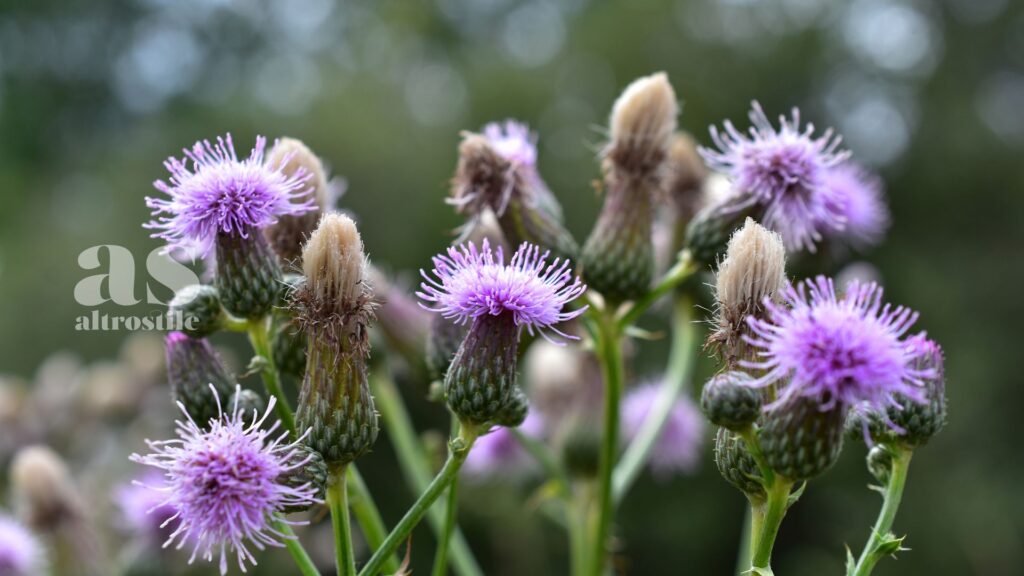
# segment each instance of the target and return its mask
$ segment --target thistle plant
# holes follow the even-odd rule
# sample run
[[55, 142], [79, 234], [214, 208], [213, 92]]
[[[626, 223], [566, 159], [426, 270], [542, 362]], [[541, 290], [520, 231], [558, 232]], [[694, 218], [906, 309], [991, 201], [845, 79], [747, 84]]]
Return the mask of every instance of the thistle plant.
[[[131, 458], [154, 469], [121, 491], [123, 520], [141, 537], [191, 549], [191, 558], [216, 562], [220, 571], [254, 565], [264, 547], [285, 547], [303, 576], [321, 573], [292, 528], [331, 515], [337, 575], [347, 576], [409, 573], [398, 552], [424, 519], [437, 539], [432, 574], [483, 575], [458, 523], [459, 477], [471, 484], [542, 477], [543, 487], [531, 502], [567, 533], [572, 576], [604, 576], [618, 566], [615, 518], [640, 474], [697, 474], [708, 420], [713, 426], [716, 470], [751, 504], [737, 571], [770, 575], [772, 550], [787, 511], [810, 483], [836, 463], [849, 436], [867, 441], [868, 467], [885, 497], [878, 521], [858, 559], [848, 552], [848, 576], [866, 576], [882, 558], [904, 549], [892, 530], [912, 453], [942, 429], [946, 415], [943, 353], [925, 334], [910, 334], [918, 315], [909, 308], [886, 304], [879, 285], [853, 281], [840, 289], [826, 276], [790, 280], [786, 262], [820, 250], [835, 258], [880, 242], [891, 222], [879, 179], [856, 164], [831, 130], [818, 134], [796, 111], [774, 124], [755, 101], [746, 132], [729, 123], [711, 130], [711, 148], [677, 127], [680, 106], [666, 74], [653, 74], [629, 84], [611, 108], [607, 144], [600, 152], [602, 207], [582, 249], [566, 225], [559, 201], [539, 173], [538, 133], [511, 119], [451, 138], [459, 156], [448, 201], [465, 220], [455, 244], [439, 248], [413, 295], [383, 267], [371, 266], [356, 219], [334, 212], [323, 161], [300, 140], [279, 140], [265, 159], [262, 137], [246, 160], [237, 158], [230, 136], [198, 144], [166, 162], [171, 178], [155, 185], [167, 197], [146, 199], [155, 219], [146, 224], [171, 252], [217, 256], [215, 280], [178, 291], [170, 310], [192, 322], [166, 337], [167, 381], [182, 414], [173, 440], [149, 443], [151, 453]], [[385, 434], [416, 500], [393, 527], [386, 526], [356, 465]], [[436, 410], [449, 412], [451, 427], [444, 464], [429, 465], [442, 449], [420, 437], [402, 395], [429, 391]], [[662, 334], [646, 326], [657, 314], [668, 322], [668, 352], [663, 373], [627, 391], [636, 350]], [[243, 374], [229, 375], [208, 338], [220, 332], [245, 332], [254, 356]], [[702, 389], [692, 385], [701, 345], [720, 365]], [[0, 545], [0, 573], [8, 562], [19, 576], [34, 557], [13, 555]], [[706, 285], [715, 303], [705, 324], [697, 310]], [[353, 544], [352, 514], [365, 539], [365, 558]], [[262, 375], [263, 389], [241, 388], [251, 373]], [[403, 392], [394, 374], [423, 385]]]

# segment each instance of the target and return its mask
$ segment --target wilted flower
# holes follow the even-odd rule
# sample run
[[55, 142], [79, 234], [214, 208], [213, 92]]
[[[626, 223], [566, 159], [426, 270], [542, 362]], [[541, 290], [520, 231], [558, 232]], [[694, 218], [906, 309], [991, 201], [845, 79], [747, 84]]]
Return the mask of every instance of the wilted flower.
[[0, 515], [0, 576], [33, 576], [44, 573], [45, 556], [42, 546], [35, 536], [26, 528], [15, 520], [4, 515]]
[[725, 201], [726, 212], [739, 213], [746, 211], [769, 228], [780, 233], [789, 251], [806, 250], [813, 252], [825, 234], [842, 231], [846, 223], [845, 216], [832, 188], [827, 185], [826, 174], [830, 169], [844, 161], [849, 154], [838, 150], [841, 139], [828, 130], [818, 137], [813, 137], [814, 125], [801, 126], [799, 110], [794, 107], [791, 118], [780, 117], [780, 126], [777, 130], [770, 122], [759, 104], [754, 102], [749, 117], [753, 126], [744, 134], [729, 121], [725, 121], [723, 133], [713, 126], [710, 134], [718, 149], [700, 148], [701, 153], [711, 168], [724, 172], [732, 178], [736, 193]]
[[449, 404], [459, 416], [479, 424], [488, 422], [512, 425], [520, 423], [525, 415], [525, 399], [515, 385], [519, 331], [524, 327], [532, 334], [538, 332], [547, 339], [552, 339], [548, 332], [567, 338], [576, 338], [558, 329], [555, 325], [579, 316], [586, 308], [564, 311], [563, 307], [586, 290], [578, 278], [573, 279], [570, 262], [558, 259], [550, 263], [538, 247], [524, 243], [505, 265], [503, 250], [493, 251], [485, 240], [479, 249], [473, 243], [447, 249], [447, 254], [434, 257], [433, 278], [423, 271], [424, 280], [417, 295], [425, 302], [424, 307], [460, 324], [471, 323], [469, 332], [456, 354], [444, 382]]
[[820, 276], [787, 289], [784, 304], [766, 301], [767, 317], [748, 319], [753, 335], [747, 338], [748, 343], [759, 349], [759, 360], [744, 362], [745, 366], [766, 371], [753, 385], [763, 386], [779, 384], [778, 405], [798, 395], [820, 402], [823, 411], [839, 406], [851, 407], [863, 406], [879, 412], [897, 404], [897, 395], [922, 403], [924, 379], [933, 376], [933, 369], [918, 367], [916, 360], [925, 354], [924, 349], [902, 338], [919, 316], [903, 306], [894, 307], [882, 303], [882, 289], [874, 284], [852, 284], [841, 298], [837, 296], [832, 280]]
[[278, 433], [280, 422], [264, 427], [277, 399], [271, 397], [265, 413], [247, 424], [237, 406], [211, 423], [209, 429], [200, 428], [179, 402], [186, 420], [177, 422], [177, 439], [146, 442], [153, 452], [147, 455], [132, 454], [131, 461], [163, 470], [163, 479], [158, 485], [145, 485], [163, 496], [156, 509], [166, 505], [174, 508], [175, 514], [165, 521], [179, 523], [164, 545], [194, 546], [190, 562], [199, 556], [210, 562], [218, 553], [220, 573], [227, 573], [229, 553], [233, 553], [244, 572], [246, 563], [255, 565], [256, 561], [250, 547], [281, 546], [280, 540], [290, 538], [274, 526], [275, 522], [285, 522], [279, 515], [286, 507], [308, 505], [316, 500], [317, 488], [311, 485], [295, 486], [285, 483], [282, 478], [303, 465], [303, 460], [293, 458], [301, 450], [297, 443], [287, 443], [288, 431]]
[[[694, 471], [699, 464], [705, 424], [698, 408], [686, 396], [680, 396], [672, 407], [664, 428], [653, 449], [650, 459], [651, 471], [660, 476], [667, 476], [673, 473], [689, 473]], [[625, 438], [631, 442], [641, 430], [658, 400], [661, 386], [654, 384], [646, 384], [630, 390], [624, 399], [622, 408], [623, 426], [622, 431]]]
[[153, 211], [154, 219], [143, 226], [157, 231], [153, 236], [168, 241], [168, 250], [183, 250], [204, 256], [210, 252], [218, 233], [247, 237], [252, 231], [273, 224], [281, 215], [298, 215], [315, 208], [306, 182], [311, 175], [302, 170], [288, 176], [282, 171], [283, 165], [269, 166], [263, 163], [266, 138], [257, 137], [255, 146], [246, 160], [238, 160], [231, 136], [218, 137], [215, 145], [206, 140], [195, 143], [191, 150], [185, 149], [183, 159], [171, 157], [164, 163], [171, 175], [168, 181], [156, 181], [153, 186], [167, 195], [168, 199], [147, 197], [146, 203]]

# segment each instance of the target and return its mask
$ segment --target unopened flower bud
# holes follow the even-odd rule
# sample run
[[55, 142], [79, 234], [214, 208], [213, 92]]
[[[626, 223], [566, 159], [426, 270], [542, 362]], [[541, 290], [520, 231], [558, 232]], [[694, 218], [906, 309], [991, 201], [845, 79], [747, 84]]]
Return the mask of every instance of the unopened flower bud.
[[10, 470], [10, 479], [14, 505], [19, 516], [25, 524], [37, 530], [53, 532], [65, 524], [79, 521], [83, 514], [81, 497], [73, 483], [71, 475], [64, 461], [49, 447], [38, 445], [24, 448], [15, 455]]
[[468, 329], [466, 325], [457, 323], [440, 315], [435, 315], [430, 324], [430, 333], [428, 338], [426, 351], [429, 370], [432, 378], [436, 380], [443, 379], [459, 347], [466, 336]]
[[207, 340], [199, 338], [193, 338], [181, 332], [171, 332], [166, 338], [167, 375], [173, 399], [183, 405], [199, 427], [205, 427], [211, 419], [217, 419], [222, 411], [218, 404], [218, 398], [227, 398], [235, 390], [235, 384], [220, 359]]
[[777, 473], [791, 480], [806, 480], [816, 477], [828, 469], [838, 458], [841, 451], [846, 410], [841, 404], [837, 403], [827, 410], [821, 409], [826, 405], [816, 399], [803, 396], [794, 396], [766, 412], [759, 436], [759, 442], [767, 464]]
[[760, 479], [761, 473], [754, 458], [750, 453], [744, 440], [733, 432], [725, 428], [719, 428], [716, 435], [714, 452], [716, 465], [723, 478], [750, 498], [762, 500], [766, 497], [764, 489]]
[[604, 178], [605, 200], [597, 222], [582, 250], [581, 261], [586, 282], [613, 304], [635, 299], [647, 292], [653, 279], [655, 258], [652, 240], [653, 200], [662, 185], [662, 169], [676, 124], [677, 107], [674, 92], [662, 73], [637, 80], [626, 89], [615, 104], [611, 119], [611, 142], [605, 151]]
[[684, 245], [690, 252], [693, 259], [698, 262], [706, 264], [713, 264], [724, 250], [732, 234], [754, 211], [752, 207], [739, 207], [734, 196], [728, 196], [707, 204], [690, 220], [685, 233]]
[[272, 342], [272, 351], [275, 365], [279, 371], [297, 378], [302, 378], [306, 370], [307, 338], [306, 333], [296, 321], [288, 320], [280, 324], [276, 330]]
[[785, 266], [786, 255], [781, 236], [770, 231], [748, 218], [742, 228], [733, 234], [729, 242], [725, 259], [718, 265], [715, 288], [717, 329], [709, 337], [708, 344], [719, 353], [727, 366], [732, 367], [740, 360], [751, 359], [744, 337], [750, 333], [747, 317], [752, 315], [756, 317], [763, 315], [765, 298], [774, 299], [786, 285]]
[[263, 397], [259, 393], [254, 390], [248, 389], [237, 389], [231, 396], [226, 407], [229, 412], [237, 408], [237, 412], [244, 421], [248, 422], [266, 411], [266, 403]]
[[306, 443], [322, 455], [329, 465], [341, 465], [349, 463], [370, 449], [378, 434], [378, 418], [368, 384], [367, 363], [369, 352], [369, 325], [373, 318], [372, 292], [365, 280], [366, 262], [361, 238], [352, 219], [340, 214], [326, 214], [303, 249], [303, 267], [307, 280], [294, 297], [298, 321], [305, 330], [308, 338], [307, 363], [296, 416], [300, 428], [310, 430]]
[[199, 338], [207, 336], [221, 329], [226, 319], [216, 287], [194, 283], [179, 290], [169, 304], [168, 317], [176, 321], [180, 318], [182, 323], [181, 330], [190, 336]]
[[233, 316], [244, 319], [258, 319], [268, 314], [275, 305], [280, 290], [281, 270], [277, 260], [261, 231], [250, 227], [239, 233], [218, 232], [216, 236], [216, 247], [217, 269], [215, 284], [223, 306]]
[[541, 177], [536, 166], [535, 137], [525, 125], [509, 120], [505, 125], [489, 124], [482, 134], [467, 133], [459, 147], [459, 161], [453, 183], [452, 195], [449, 202], [471, 217], [468, 227], [474, 229], [489, 210], [496, 216], [504, 237], [514, 248], [526, 241], [549, 250], [553, 256], [564, 259], [575, 259], [578, 248], [576, 242], [563, 224], [561, 207]]
[[762, 391], [751, 386], [752, 378], [744, 372], [732, 371], [719, 374], [707, 382], [703, 389], [701, 399], [701, 407], [707, 417], [712, 423], [734, 431], [739, 431], [753, 424], [761, 413], [762, 403]]
[[307, 178], [306, 183], [312, 190], [312, 199], [315, 204], [314, 210], [299, 214], [287, 214], [278, 217], [277, 221], [263, 230], [264, 234], [273, 250], [278, 256], [283, 267], [290, 268], [298, 265], [302, 254], [302, 246], [316, 228], [321, 213], [328, 208], [329, 187], [324, 166], [320, 159], [301, 141], [293, 138], [281, 138], [275, 142], [266, 159], [266, 164], [273, 169], [278, 170], [285, 175], [294, 178]]
[[[285, 486], [299, 490], [306, 491], [310, 488], [314, 488], [313, 501], [324, 501], [329, 472], [327, 464], [321, 454], [308, 446], [300, 443], [286, 463], [290, 466], [298, 466], [289, 471], [280, 478], [280, 482]], [[293, 513], [305, 511], [312, 507], [313, 502], [306, 502], [300, 505], [287, 506], [282, 510], [286, 513]]]

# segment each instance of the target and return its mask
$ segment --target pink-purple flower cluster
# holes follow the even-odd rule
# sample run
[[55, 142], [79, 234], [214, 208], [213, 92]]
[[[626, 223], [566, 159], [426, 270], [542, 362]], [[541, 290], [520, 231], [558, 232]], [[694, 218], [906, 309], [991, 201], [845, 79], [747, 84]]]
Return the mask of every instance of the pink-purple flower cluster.
[[493, 122], [486, 125], [483, 131], [483, 135], [498, 154], [518, 168], [524, 168], [533, 169], [537, 163], [536, 135], [532, 133], [527, 125], [510, 119], [503, 123]]
[[923, 380], [933, 376], [932, 370], [919, 365], [917, 361], [927, 351], [916, 339], [904, 337], [917, 319], [917, 313], [905, 307], [882, 304], [882, 288], [874, 284], [853, 283], [838, 297], [832, 280], [820, 276], [787, 289], [784, 303], [765, 301], [766, 318], [747, 317], [753, 334], [745, 339], [758, 350], [759, 360], [744, 363], [747, 367], [766, 371], [751, 384], [761, 386], [777, 384], [779, 388], [778, 404], [798, 395], [816, 399], [824, 411], [839, 406], [864, 408], [880, 413], [890, 406], [898, 405], [897, 396], [917, 402], [923, 401]]
[[802, 128], [799, 111], [795, 107], [790, 118], [781, 116], [779, 129], [773, 126], [758, 103], [754, 102], [749, 116], [752, 126], [745, 134], [727, 120], [722, 131], [713, 126], [710, 134], [717, 149], [701, 148], [700, 152], [710, 167], [731, 176], [736, 191], [730, 201], [735, 211], [758, 207], [758, 219], [767, 227], [780, 233], [789, 251], [807, 250], [813, 252], [822, 239], [847, 235], [872, 243], [885, 228], [887, 216], [877, 188], [862, 175], [843, 167], [850, 153], [838, 149], [841, 141], [830, 129], [816, 137], [811, 123]]
[[432, 306], [423, 306], [461, 324], [481, 316], [511, 315], [517, 327], [525, 327], [532, 334], [536, 328], [546, 339], [549, 330], [563, 337], [575, 339], [559, 330], [555, 325], [579, 316], [586, 308], [563, 311], [565, 305], [582, 294], [587, 289], [578, 278], [573, 278], [570, 261], [555, 259], [552, 263], [547, 262], [548, 253], [535, 246], [524, 242], [505, 265], [502, 247], [493, 252], [486, 238], [479, 249], [472, 242], [449, 248], [447, 254], [434, 257], [433, 278], [421, 270], [424, 281], [417, 295]]
[[0, 515], [0, 576], [34, 576], [44, 572], [45, 557], [42, 546], [39, 541], [30, 531], [17, 521], [4, 515]]
[[144, 473], [134, 480], [117, 488], [113, 496], [116, 504], [120, 510], [123, 527], [126, 531], [148, 543], [159, 544], [168, 538], [177, 528], [176, 510], [167, 500], [166, 496], [161, 492], [152, 488], [163, 484], [166, 478], [161, 471], [154, 469], [147, 469]]
[[[649, 463], [651, 470], [656, 476], [665, 477], [678, 473], [686, 474], [695, 471], [700, 462], [702, 442], [704, 438], [705, 422], [698, 408], [686, 397], [680, 397], [672, 407], [663, 429], [651, 453]], [[658, 384], [644, 384], [631, 390], [624, 399], [622, 407], [622, 431], [626, 441], [632, 441], [640, 432], [658, 401], [661, 388]]]
[[167, 240], [167, 250], [194, 256], [208, 256], [218, 232], [245, 237], [254, 229], [259, 229], [276, 222], [278, 216], [302, 214], [316, 208], [307, 182], [312, 176], [301, 169], [291, 176], [281, 171], [290, 158], [273, 167], [264, 164], [265, 138], [257, 137], [255, 146], [247, 159], [238, 160], [231, 137], [227, 135], [216, 139], [216, 145], [204, 139], [184, 151], [184, 159], [171, 157], [164, 164], [171, 175], [168, 181], [155, 181], [154, 187], [169, 198], [146, 197], [146, 203], [155, 218], [143, 226], [157, 231], [152, 236]]
[[838, 212], [844, 218], [844, 227], [836, 233], [840, 240], [855, 248], [861, 249], [880, 243], [890, 223], [889, 211], [884, 199], [881, 180], [875, 175], [848, 161], [824, 171], [823, 186], [829, 190]]
[[228, 553], [233, 554], [243, 572], [247, 563], [255, 565], [256, 560], [250, 546], [260, 550], [268, 546], [281, 546], [280, 540], [290, 538], [273, 525], [284, 508], [307, 506], [317, 501], [315, 487], [311, 485], [289, 486], [280, 479], [305, 464], [296, 443], [287, 443], [288, 432], [278, 433], [279, 421], [269, 426], [264, 425], [276, 402], [272, 396], [265, 412], [260, 418], [244, 418], [236, 404], [229, 413], [210, 421], [208, 430], [197, 425], [179, 402], [186, 419], [177, 423], [177, 439], [162, 441], [146, 441], [153, 452], [147, 455], [132, 454], [131, 460], [163, 471], [163, 479], [158, 485], [145, 485], [164, 496], [152, 510], [157, 511], [166, 506], [173, 508], [174, 514], [165, 520], [164, 526], [176, 521], [177, 526], [164, 545], [194, 546], [190, 562], [199, 556], [208, 561], [218, 554], [221, 574], [227, 573]]

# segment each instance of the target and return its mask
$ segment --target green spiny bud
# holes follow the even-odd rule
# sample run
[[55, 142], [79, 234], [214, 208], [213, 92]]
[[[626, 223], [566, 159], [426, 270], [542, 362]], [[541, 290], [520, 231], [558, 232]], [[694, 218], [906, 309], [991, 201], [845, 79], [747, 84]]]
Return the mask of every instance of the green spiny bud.
[[215, 284], [224, 308], [235, 317], [246, 319], [255, 319], [265, 317], [274, 307], [281, 289], [281, 271], [275, 254], [271, 251], [263, 234], [256, 230], [250, 229], [244, 234], [217, 233], [216, 246], [217, 270]]
[[754, 457], [750, 453], [743, 439], [728, 429], [719, 428], [715, 440], [714, 454], [717, 467], [724, 479], [751, 498], [765, 499], [765, 492], [760, 480], [761, 474]]
[[169, 304], [168, 317], [176, 320], [179, 316], [182, 323], [181, 330], [192, 337], [205, 337], [220, 330], [227, 319], [222, 308], [217, 289], [209, 285], [194, 284], [186, 286], [177, 292]]
[[760, 444], [767, 464], [777, 473], [791, 480], [806, 480], [820, 475], [836, 461], [841, 451], [846, 410], [838, 404], [829, 410], [822, 411], [822, 403], [814, 399], [801, 396], [794, 396], [765, 414], [759, 437]]
[[519, 330], [512, 315], [504, 314], [498, 316], [484, 315], [474, 319], [468, 333], [458, 349], [445, 377], [445, 390], [449, 407], [462, 421], [478, 425], [512, 421], [521, 410], [524, 419], [522, 392], [517, 388], [516, 379]]
[[275, 332], [272, 343], [272, 351], [275, 365], [280, 372], [302, 379], [306, 369], [307, 335], [293, 319], [280, 324]]
[[717, 261], [720, 254], [725, 250], [731, 234], [753, 213], [753, 208], [738, 208], [731, 196], [717, 202], [707, 205], [696, 214], [688, 225], [684, 242], [685, 247], [690, 250], [691, 255], [695, 261], [710, 265]]
[[[299, 444], [287, 462], [289, 466], [297, 466], [281, 476], [280, 480], [284, 485], [294, 488], [301, 488], [307, 486], [314, 486], [317, 490], [315, 498], [319, 500], [324, 500], [329, 473], [328, 467], [323, 457], [320, 453], [306, 445]], [[284, 513], [295, 513], [307, 510], [312, 506], [293, 506], [284, 508]]]
[[378, 417], [369, 388], [367, 364], [369, 353], [369, 324], [373, 317], [372, 293], [365, 279], [366, 264], [361, 239], [353, 221], [345, 215], [326, 214], [303, 250], [303, 267], [307, 282], [293, 298], [299, 323], [305, 328], [308, 341], [306, 370], [300, 394], [296, 419], [301, 429], [309, 430], [306, 443], [322, 455], [329, 465], [343, 465], [351, 462], [371, 448], [379, 432]]
[[439, 381], [444, 378], [453, 359], [468, 331], [466, 326], [437, 314], [431, 320], [429, 338], [428, 336], [426, 353], [428, 366], [432, 378]]
[[181, 332], [172, 332], [166, 336], [166, 361], [168, 380], [174, 400], [181, 403], [195, 422], [201, 426], [220, 416], [223, 410], [217, 401], [221, 398], [227, 398], [235, 391], [235, 384], [210, 344], [204, 339], [191, 337]]
[[762, 391], [749, 385], [754, 380], [744, 372], [734, 371], [718, 374], [706, 383], [703, 389], [701, 399], [701, 407], [708, 419], [713, 423], [733, 431], [739, 431], [753, 424], [760, 414], [762, 406]]

